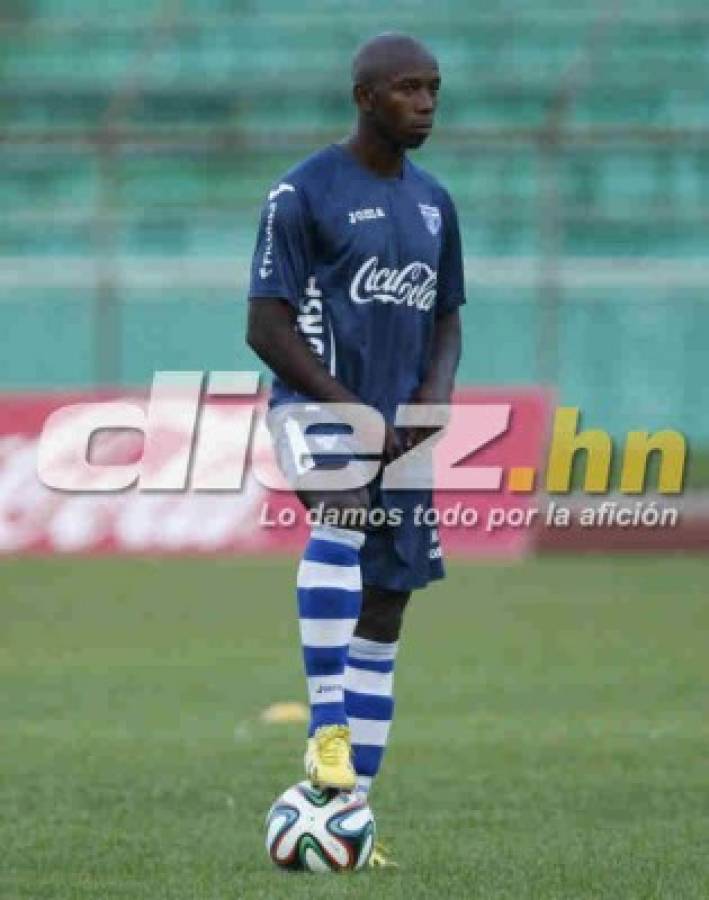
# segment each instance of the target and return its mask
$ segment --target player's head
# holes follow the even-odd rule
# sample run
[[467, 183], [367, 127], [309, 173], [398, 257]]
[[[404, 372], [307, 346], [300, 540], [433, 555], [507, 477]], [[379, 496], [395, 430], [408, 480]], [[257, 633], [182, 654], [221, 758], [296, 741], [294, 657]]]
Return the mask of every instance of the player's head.
[[417, 148], [423, 143], [431, 132], [441, 78], [436, 58], [422, 43], [409, 36], [396, 33], [384, 33], [365, 42], [357, 51], [352, 62], [353, 95], [359, 111], [360, 122], [393, 145], [406, 148]]

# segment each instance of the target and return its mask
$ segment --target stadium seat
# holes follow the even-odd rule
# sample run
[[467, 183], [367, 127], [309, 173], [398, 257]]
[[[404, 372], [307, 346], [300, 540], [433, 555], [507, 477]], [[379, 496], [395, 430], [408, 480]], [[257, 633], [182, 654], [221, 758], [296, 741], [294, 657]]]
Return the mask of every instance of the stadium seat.
[[[0, 11], [0, 123], [6, 139], [0, 147], [0, 185], [7, 222], [0, 232], [0, 257], [24, 259], [51, 268], [65, 258], [95, 258], [97, 216], [107, 208], [117, 268], [132, 259], [247, 261], [264, 195], [274, 178], [311, 149], [348, 131], [353, 111], [347, 78], [349, 54], [358, 40], [392, 25], [422, 36], [440, 57], [444, 76], [439, 135], [415, 158], [442, 178], [458, 205], [471, 282], [464, 322], [472, 338], [462, 366], [463, 381], [534, 381], [539, 377], [540, 299], [537, 289], [477, 285], [475, 258], [507, 258], [513, 268], [544, 250], [543, 217], [549, 213], [538, 138], [553, 112], [562, 110], [561, 127], [582, 135], [590, 129], [703, 129], [709, 112], [706, 78], [709, 38], [703, 0], [679, 0], [670, 8], [656, 0], [641, 0], [604, 28], [596, 12], [549, 0], [528, 7], [454, 0], [429, 13], [412, 1], [384, 8], [376, 1], [300, 3], [297, 14], [286, 0], [265, 5], [251, 0], [194, 0], [171, 19], [157, 0], [103, 3], [100, 10], [89, 0], [36, 0]], [[562, 142], [553, 155], [559, 253], [574, 259], [688, 259], [705, 257], [709, 238], [709, 148], [691, 141]], [[161, 292], [121, 287], [121, 379], [140, 380], [156, 359], [168, 366], [230, 367], [250, 358], [234, 336], [244, 316], [242, 267], [234, 292]], [[646, 377], [640, 352], [626, 353], [625, 342], [641, 332], [645, 287], [603, 294], [562, 292], [558, 327], [563, 338], [558, 371], [560, 390], [619, 422], [639, 397], [613, 397], [610, 387]], [[66, 385], [91, 381], [90, 291], [25, 289], [0, 303], [0, 322], [34, 335], [38, 359], [57, 336], [75, 350], [59, 380]], [[692, 325], [666, 344], [668, 379], [674, 365], [688, 403], [708, 402], [694, 365], [709, 337], [709, 304], [687, 290], [655, 300], [657, 333], [671, 332], [675, 302], [687, 302]], [[173, 147], [116, 147], [108, 180], [91, 145], [68, 137], [76, 132], [94, 135], [117, 105], [122, 124], [152, 133], [184, 135]], [[12, 359], [1, 374], [7, 384], [51, 383], [60, 376], [22, 359]], [[232, 143], [209, 148], [209, 134], [228, 130]], [[209, 359], [184, 346], [197, 334], [197, 345], [214, 349]]]

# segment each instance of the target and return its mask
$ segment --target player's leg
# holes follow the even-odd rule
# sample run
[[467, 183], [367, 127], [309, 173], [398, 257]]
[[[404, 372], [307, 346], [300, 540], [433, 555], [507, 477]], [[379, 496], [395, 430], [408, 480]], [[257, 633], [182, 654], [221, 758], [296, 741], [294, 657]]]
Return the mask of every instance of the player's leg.
[[[361, 611], [362, 591], [359, 551], [364, 541], [364, 534], [361, 530], [337, 524], [314, 526], [296, 576], [300, 632], [311, 713], [308, 744], [305, 761], [307, 775], [315, 786], [351, 789], [355, 783], [355, 774], [351, 760], [351, 744], [344, 694], [344, 678], [349, 646]], [[305, 493], [298, 494], [305, 507], [323, 509], [323, 521], [331, 521], [330, 513], [349, 524], [358, 519], [350, 513], [360, 511], [366, 515], [367, 491], [352, 491], [332, 495]]]
[[313, 528], [298, 570], [297, 593], [301, 641], [311, 714], [305, 761], [306, 774], [315, 786], [351, 789], [355, 786], [355, 774], [351, 759], [351, 742], [344, 701], [344, 672], [349, 645], [361, 608], [361, 580], [360, 550], [364, 540], [363, 528], [369, 506], [369, 494], [367, 489], [318, 491], [304, 488], [303, 484], [316, 469], [332, 469], [338, 461], [327, 461], [333, 450], [330, 438], [311, 436], [310, 443], [304, 438], [309, 426], [319, 424], [317, 407], [305, 404], [297, 411], [291, 407], [271, 410], [267, 420], [279, 466], [306, 510], [319, 510], [319, 521], [327, 524]]
[[394, 710], [393, 676], [403, 616], [411, 592], [401, 592], [365, 585], [361, 613], [349, 647], [345, 677], [345, 705], [351, 732], [354, 765], [357, 776], [357, 791], [366, 795], [379, 770], [387, 743]]

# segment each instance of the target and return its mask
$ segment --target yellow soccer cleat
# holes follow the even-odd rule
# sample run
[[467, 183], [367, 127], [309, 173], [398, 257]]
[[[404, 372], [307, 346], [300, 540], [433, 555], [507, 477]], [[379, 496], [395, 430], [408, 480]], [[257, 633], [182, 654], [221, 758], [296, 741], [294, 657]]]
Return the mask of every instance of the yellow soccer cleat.
[[378, 840], [373, 849], [367, 864], [369, 868], [399, 868], [398, 863], [391, 859], [390, 850]]
[[322, 789], [330, 788], [347, 791], [354, 789], [356, 781], [356, 776], [351, 759], [351, 740], [349, 727], [342, 725], [321, 726], [308, 741], [304, 760], [306, 775], [314, 787]]

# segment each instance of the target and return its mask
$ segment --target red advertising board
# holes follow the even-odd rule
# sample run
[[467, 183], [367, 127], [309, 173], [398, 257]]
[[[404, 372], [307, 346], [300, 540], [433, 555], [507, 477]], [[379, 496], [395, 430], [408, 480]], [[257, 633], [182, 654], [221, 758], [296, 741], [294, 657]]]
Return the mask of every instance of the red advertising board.
[[[308, 528], [303, 512], [293, 494], [267, 489], [253, 476], [253, 466], [275, 468], [270, 440], [259, 413], [251, 433], [252, 401], [205, 401], [201, 410], [199, 440], [193, 447], [202, 475], [222, 470], [236, 447], [249, 448], [247, 471], [242, 490], [176, 490], [146, 493], [135, 487], [109, 493], [60, 491], [45, 486], [37, 475], [37, 457], [42, 430], [50, 413], [68, 405], [123, 400], [146, 407], [146, 397], [119, 392], [0, 395], [0, 554], [41, 553], [295, 553], [302, 547]], [[446, 458], [459, 459], [469, 453], [475, 436], [474, 409], [487, 404], [511, 404], [510, 424], [506, 432], [462, 462], [462, 466], [540, 467], [551, 410], [551, 395], [538, 389], [465, 389], [458, 392], [455, 403], [468, 407], [453, 418], [445, 436]], [[453, 555], [521, 555], [528, 549], [532, 530], [522, 527], [485, 527], [492, 509], [526, 508], [533, 494], [509, 494], [504, 476], [502, 489], [487, 491], [443, 490], [436, 495], [441, 518], [441, 536], [445, 549]], [[90, 452], [92, 464], [130, 465], [142, 460], [144, 437], [139, 431], [103, 431]], [[157, 466], [168, 472], [188, 440], [177, 419], [174, 424], [163, 422]], [[55, 463], [62, 465], [60, 445]]]

